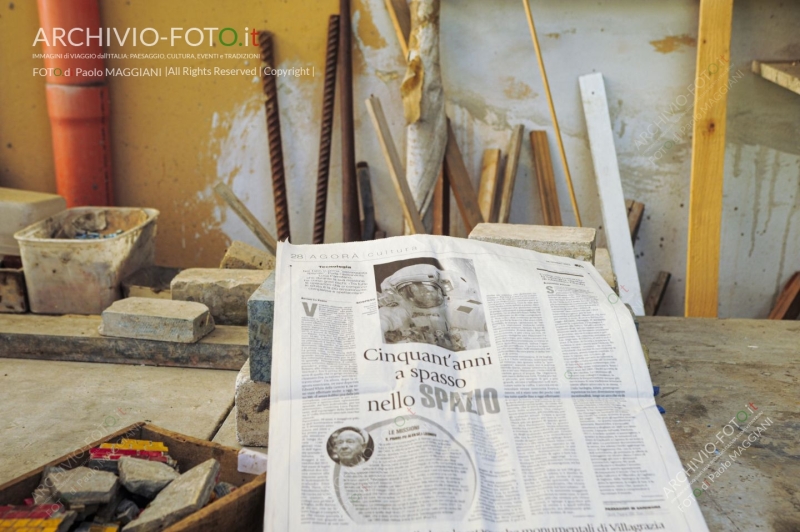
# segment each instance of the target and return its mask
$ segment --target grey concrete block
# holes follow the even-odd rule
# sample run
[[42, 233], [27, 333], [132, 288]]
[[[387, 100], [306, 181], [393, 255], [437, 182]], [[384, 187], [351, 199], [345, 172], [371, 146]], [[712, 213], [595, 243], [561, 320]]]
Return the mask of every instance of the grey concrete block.
[[220, 264], [220, 269], [242, 269], [265, 270], [275, 270], [275, 257], [267, 251], [263, 251], [240, 241], [233, 241], [227, 250]]
[[215, 325], [208, 308], [203, 304], [194, 302], [134, 297], [116, 301], [102, 313], [102, 323], [99, 329], [100, 334], [108, 336], [189, 343], [196, 342], [213, 330]]
[[272, 343], [275, 291], [275, 275], [272, 271], [264, 282], [253, 294], [247, 302], [248, 315], [249, 351], [250, 378], [254, 381], [267, 383], [271, 382]]
[[163, 463], [130, 457], [121, 457], [118, 464], [120, 483], [130, 492], [152, 499], [171, 482], [181, 476], [173, 468]]
[[243, 366], [237, 378], [235, 395], [236, 415], [236, 436], [239, 444], [249, 446], [268, 447], [270, 406], [270, 393], [271, 385], [267, 383], [254, 381], [250, 377], [250, 360]]
[[123, 532], [150, 532], [159, 531], [164, 529], [203, 507], [209, 500], [220, 466], [219, 462], [213, 458], [196, 466], [180, 476], [161, 491], [149, 506], [138, 517], [123, 528]]
[[103, 504], [109, 502], [117, 492], [119, 485], [117, 476], [112, 473], [94, 470], [86, 467], [78, 467], [67, 471], [55, 471], [48, 475], [48, 480], [44, 483], [52, 485], [51, 490], [55, 498], [65, 500], [71, 507], [81, 505]]
[[222, 325], [246, 325], [248, 317], [247, 312], [247, 302], [250, 297], [264, 282], [271, 272], [266, 270], [218, 269], [193, 268], [185, 270], [176, 276], [171, 283], [172, 300], [194, 301], [205, 304], [209, 309], [216, 323]]
[[590, 262], [594, 262], [594, 258], [596, 243], [596, 230], [592, 228], [584, 228], [560, 226], [545, 226], [495, 223], [482, 223], [477, 225], [469, 235], [470, 239], [506, 245]]

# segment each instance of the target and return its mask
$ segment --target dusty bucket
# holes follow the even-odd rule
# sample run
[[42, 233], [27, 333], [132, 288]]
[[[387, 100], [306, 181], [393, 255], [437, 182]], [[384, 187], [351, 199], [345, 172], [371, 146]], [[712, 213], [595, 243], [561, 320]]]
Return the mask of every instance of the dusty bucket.
[[36, 314], [99, 314], [121, 296], [120, 285], [122, 279], [139, 269], [154, 263], [157, 210], [144, 208], [102, 207], [80, 207], [68, 209], [19, 231], [14, 236], [18, 242], [27, 284], [30, 310]]

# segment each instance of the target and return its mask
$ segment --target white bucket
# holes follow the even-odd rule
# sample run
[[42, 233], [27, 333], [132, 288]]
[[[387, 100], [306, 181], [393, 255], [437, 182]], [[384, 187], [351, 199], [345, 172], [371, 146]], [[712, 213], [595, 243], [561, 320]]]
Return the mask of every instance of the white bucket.
[[[122, 279], [139, 269], [154, 264], [157, 209], [110, 207], [80, 207], [68, 209], [19, 231], [14, 236], [18, 242], [27, 284], [30, 310], [36, 314], [99, 314], [120, 297], [120, 284]], [[87, 228], [103, 236], [121, 232], [111, 237], [86, 240], [76, 239], [75, 230]]]

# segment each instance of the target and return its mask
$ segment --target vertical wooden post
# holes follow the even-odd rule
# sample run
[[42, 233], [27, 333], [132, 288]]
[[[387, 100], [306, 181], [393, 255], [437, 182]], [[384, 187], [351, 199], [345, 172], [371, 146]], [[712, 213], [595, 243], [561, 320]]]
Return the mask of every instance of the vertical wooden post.
[[340, 111], [342, 155], [341, 159], [342, 169], [342, 229], [344, 242], [358, 241], [362, 238], [359, 217], [358, 189], [356, 171], [354, 129], [351, 26], [351, 12], [349, 0], [340, 0], [340, 14], [339, 18], [340, 28], [339, 35], [340, 69]]
[[433, 203], [433, 222], [432, 233], [435, 235], [450, 235], [450, 188], [448, 174], [444, 167], [444, 163], [435, 187]]
[[[701, 0], [700, 7], [695, 84], [695, 93], [688, 231], [685, 307], [685, 316], [690, 317], [716, 317], [718, 308], [719, 251], [720, 246], [727, 96], [727, 74], [729, 70], [731, 27], [733, 0]], [[725, 84], [714, 83], [715, 75], [725, 77]]]

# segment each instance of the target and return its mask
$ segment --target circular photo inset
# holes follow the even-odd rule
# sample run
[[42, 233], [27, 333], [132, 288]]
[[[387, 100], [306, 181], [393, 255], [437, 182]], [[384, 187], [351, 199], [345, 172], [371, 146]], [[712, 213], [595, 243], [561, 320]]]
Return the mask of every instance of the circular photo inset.
[[343, 466], [352, 467], [364, 463], [370, 459], [374, 451], [374, 441], [367, 431], [353, 427], [347, 426], [334, 431], [328, 439], [327, 444], [327, 453], [333, 461]]

